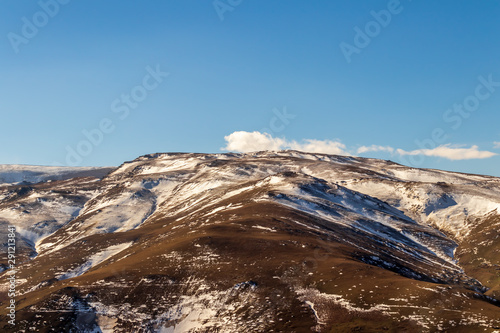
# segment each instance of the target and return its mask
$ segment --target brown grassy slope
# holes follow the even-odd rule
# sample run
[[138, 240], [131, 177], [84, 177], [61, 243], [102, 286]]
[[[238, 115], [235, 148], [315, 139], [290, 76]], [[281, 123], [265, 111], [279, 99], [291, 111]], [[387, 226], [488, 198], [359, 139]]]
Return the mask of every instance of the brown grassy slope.
[[[439, 324], [446, 329], [458, 331], [457, 323], [464, 322], [459, 329], [463, 332], [473, 332], [480, 328], [472, 319], [483, 318], [488, 321], [497, 318], [498, 308], [484, 301], [470, 297], [472, 292], [458, 285], [446, 285], [414, 280], [359, 260], [364, 254], [356, 247], [335, 238], [335, 233], [348, 236], [347, 232], [332, 226], [330, 231], [309, 229], [297, 223], [311, 224], [311, 217], [298, 214], [280, 206], [256, 205], [215, 214], [208, 220], [190, 220], [160, 219], [130, 232], [88, 237], [59, 252], [38, 259], [19, 275], [33, 285], [46, 281], [46, 285], [18, 298], [18, 311], [19, 326], [49, 327], [66, 331], [76, 322], [90, 326], [99, 319], [90, 313], [75, 310], [75, 302], [83, 307], [92, 302], [99, 302], [110, 306], [127, 303], [150, 319], [158, 318], [175, 306], [183, 295], [195, 295], [203, 288], [214, 291], [234, 289], [237, 284], [252, 281], [224, 299], [225, 307], [235, 306], [236, 311], [227, 311], [247, 324], [267, 317], [262, 327], [287, 332], [310, 332], [312, 326], [324, 331], [340, 332], [358, 331], [421, 332], [420, 320], [427, 320], [430, 328]], [[54, 267], [68, 267], [85, 257], [87, 251], [126, 241], [135, 241], [134, 245], [110, 260], [106, 261], [79, 277], [61, 281], [50, 280]], [[152, 320], [144, 320], [140, 325], [126, 318], [126, 309], [119, 317], [117, 330], [155, 330]], [[305, 300], [315, 304], [322, 323], [318, 326], [314, 313]], [[341, 296], [342, 301], [327, 297], [326, 294]], [[271, 228], [274, 232], [255, 227]]]

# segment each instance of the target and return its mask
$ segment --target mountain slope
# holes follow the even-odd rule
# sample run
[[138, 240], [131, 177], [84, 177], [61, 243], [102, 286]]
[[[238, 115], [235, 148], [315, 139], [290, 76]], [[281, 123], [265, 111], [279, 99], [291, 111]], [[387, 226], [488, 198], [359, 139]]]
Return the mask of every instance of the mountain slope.
[[[18, 313], [19, 327], [34, 327], [38, 330], [94, 331], [197, 332], [281, 332], [420, 331], [453, 330], [458, 332], [493, 331], [500, 325], [499, 290], [499, 251], [500, 191], [498, 178], [405, 167], [388, 161], [287, 151], [245, 154], [157, 154], [144, 156], [122, 165], [103, 178], [78, 178], [35, 184], [0, 187], [0, 221], [18, 227], [18, 245], [24, 250], [18, 254]], [[51, 219], [42, 216], [42, 205], [48, 206], [51, 202]], [[3, 312], [3, 330], [10, 330]], [[4, 286], [7, 273], [0, 277]], [[4, 294], [1, 299], [3, 305], [8, 300]]]
[[101, 178], [115, 168], [109, 167], [64, 167], [42, 166], [16, 165], [0, 165], [0, 185], [11, 185], [21, 183], [36, 183], [57, 180], [65, 180], [77, 177], [94, 177]]

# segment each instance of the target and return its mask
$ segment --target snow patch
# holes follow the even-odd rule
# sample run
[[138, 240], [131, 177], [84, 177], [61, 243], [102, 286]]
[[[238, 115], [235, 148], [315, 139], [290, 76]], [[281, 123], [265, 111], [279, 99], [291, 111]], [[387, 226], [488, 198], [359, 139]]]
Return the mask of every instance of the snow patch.
[[94, 254], [88, 258], [86, 262], [78, 267], [55, 277], [59, 280], [63, 280], [76, 277], [81, 275], [113, 256], [131, 246], [133, 242], [128, 242], [108, 247], [104, 250]]

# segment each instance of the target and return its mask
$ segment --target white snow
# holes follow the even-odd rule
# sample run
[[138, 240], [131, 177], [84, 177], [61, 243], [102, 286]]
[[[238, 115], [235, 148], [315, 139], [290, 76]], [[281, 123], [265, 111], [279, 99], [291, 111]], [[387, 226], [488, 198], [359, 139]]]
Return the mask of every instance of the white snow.
[[470, 231], [471, 227], [468, 223], [469, 218], [484, 216], [490, 214], [500, 214], [500, 188], [493, 185], [482, 188], [459, 186], [457, 190], [447, 193], [437, 185], [425, 183], [413, 183], [409, 186], [402, 183], [395, 184], [387, 182], [382, 182], [375, 179], [361, 182], [351, 182], [345, 186], [352, 189], [391, 203], [397, 208], [401, 209], [418, 222], [424, 225], [431, 224], [454, 235], [456, 239], [463, 239]]
[[19, 165], [0, 165], [0, 185], [16, 184], [22, 182], [36, 183], [51, 180], [58, 180], [69, 179], [74, 177], [95, 175], [101, 177], [113, 168], [107, 167], [67, 167], [45, 166]]
[[128, 242], [109, 247], [87, 258], [86, 262], [78, 267], [64, 273], [60, 274], [56, 276], [59, 280], [63, 280], [79, 276], [113, 256], [124, 250], [130, 246], [133, 242]]
[[276, 230], [266, 227], [264, 227], [259, 225], [255, 225], [251, 227], [254, 228], [255, 228], [271, 232], [276, 232]]
[[314, 307], [314, 303], [313, 303], [309, 301], [305, 301], [306, 304], [309, 305], [314, 314], [314, 315], [316, 318], [316, 322], [320, 325], [324, 324], [321, 320], [315, 308]]

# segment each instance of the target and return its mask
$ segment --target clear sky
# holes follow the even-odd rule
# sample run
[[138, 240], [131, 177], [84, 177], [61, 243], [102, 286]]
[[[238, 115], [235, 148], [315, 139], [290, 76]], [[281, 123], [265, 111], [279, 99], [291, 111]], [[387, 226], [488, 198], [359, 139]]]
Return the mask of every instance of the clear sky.
[[268, 0], [84, 1], [52, 0], [30, 1], [2, 0], [0, 4], [0, 97], [1, 133], [0, 164], [116, 165], [146, 153], [179, 151], [200, 152], [245, 151], [255, 149], [297, 149], [389, 159], [410, 165], [500, 176], [500, 19], [500, 1], [326, 1]]

